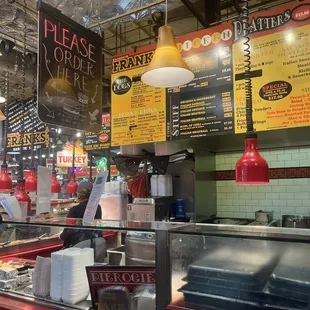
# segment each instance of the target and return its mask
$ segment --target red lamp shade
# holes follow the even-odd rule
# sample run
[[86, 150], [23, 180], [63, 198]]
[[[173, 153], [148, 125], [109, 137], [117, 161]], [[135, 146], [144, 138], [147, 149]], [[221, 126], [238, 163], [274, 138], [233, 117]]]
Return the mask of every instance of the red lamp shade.
[[57, 173], [53, 173], [52, 176], [51, 191], [53, 193], [59, 193], [61, 192], [61, 188], [60, 184], [57, 179], [56, 174]]
[[245, 151], [242, 157], [238, 161], [236, 165], [236, 184], [265, 184], [269, 183], [269, 168], [267, 163], [262, 156], [258, 153], [258, 143], [256, 138], [245, 138]]
[[25, 190], [28, 191], [36, 191], [37, 189], [37, 178], [35, 174], [35, 169], [31, 167], [29, 175], [26, 180], [25, 183]]
[[70, 181], [67, 186], [66, 191], [69, 194], [75, 194], [77, 191], [78, 185], [76, 181], [75, 175], [73, 174], [72, 176], [71, 174]]
[[21, 183], [17, 183], [16, 187], [16, 191], [15, 191], [14, 195], [19, 202], [27, 202], [28, 206], [28, 211], [31, 211], [31, 199], [25, 191], [25, 183], [23, 182], [19, 182]]
[[7, 171], [7, 167], [6, 165], [2, 165], [1, 167], [0, 180], [0, 192], [9, 192], [13, 190], [12, 184], [12, 180], [8, 174]]

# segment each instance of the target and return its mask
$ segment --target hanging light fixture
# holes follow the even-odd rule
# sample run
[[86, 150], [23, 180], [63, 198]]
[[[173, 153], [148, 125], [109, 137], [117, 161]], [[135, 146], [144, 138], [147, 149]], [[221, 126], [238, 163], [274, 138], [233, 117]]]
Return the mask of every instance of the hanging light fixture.
[[245, 74], [245, 86], [246, 108], [246, 127], [247, 129], [245, 139], [245, 150], [243, 155], [238, 161], [236, 165], [236, 184], [264, 184], [269, 183], [269, 169], [267, 163], [259, 153], [258, 148], [257, 134], [253, 125], [252, 92], [251, 71], [250, 40], [249, 36], [250, 30], [248, 4], [248, 0], [245, 0], [242, 10], [241, 17], [245, 30], [244, 40]]
[[[52, 164], [53, 162], [52, 175], [51, 192], [54, 193], [59, 193], [61, 192], [61, 188], [60, 184], [57, 179], [56, 166], [56, 162], [55, 149], [57, 148], [52, 148], [53, 150], [53, 159]], [[54, 139], [56, 136], [56, 130], [54, 133]]]
[[[19, 167], [17, 183], [16, 188], [14, 195], [19, 202], [22, 203], [24, 202], [27, 203], [27, 208], [29, 212], [31, 209], [31, 199], [25, 191], [25, 181], [23, 173], [23, 157], [24, 135], [24, 116], [22, 119], [22, 125], [20, 129], [20, 137], [21, 143], [20, 148]], [[22, 111], [24, 115], [25, 110], [24, 106], [25, 104], [25, 100], [26, 74], [25, 69], [26, 71], [26, 57], [27, 31], [26, 24], [24, 24], [23, 44], [22, 59], [21, 58], [22, 66], [22, 86], [21, 95], [22, 103], [21, 101], [22, 107]], [[24, 21], [26, 21], [26, 17], [27, 15], [26, 10], [26, 6], [24, 9]], [[25, 0], [25, 6], [27, 4]]]
[[73, 137], [73, 150], [72, 157], [73, 155], [72, 162], [72, 173], [70, 179], [70, 181], [67, 186], [66, 191], [69, 194], [75, 194], [77, 192], [78, 184], [76, 181], [75, 173], [75, 169], [74, 165], [75, 161], [75, 141]]
[[[8, 130], [9, 122], [8, 118], [6, 118], [2, 113], [1, 119], [5, 118], [4, 127], [4, 134], [5, 140], [4, 138], [3, 162], [1, 166], [0, 181], [0, 192], [9, 192], [13, 191], [12, 180], [8, 174], [8, 166], [6, 161], [7, 153], [7, 138], [6, 140]], [[6, 62], [7, 64], [5, 80], [5, 92], [6, 98], [9, 98], [9, 60], [8, 58]], [[12, 51], [12, 43], [6, 43], [4, 49], [6, 53], [7, 57], [9, 57], [9, 55]], [[8, 100], [5, 100], [5, 114], [7, 117], [8, 113]]]
[[[31, 136], [31, 154], [30, 159], [31, 157], [30, 166], [30, 173], [25, 182], [25, 190], [28, 191], [36, 191], [37, 189], [37, 178], [35, 172], [36, 171], [34, 161], [34, 134], [35, 128], [33, 125]], [[36, 76], [37, 72], [36, 63], [36, 55], [34, 54], [30, 54], [31, 63], [33, 66], [33, 83], [32, 88], [34, 99], [33, 99], [35, 102], [36, 98]], [[30, 117], [33, 118], [34, 116], [34, 112], [32, 109], [28, 109], [32, 112], [31, 113]], [[33, 104], [32, 100], [29, 104]], [[34, 120], [32, 123], [34, 124]]]
[[166, 0], [165, 25], [159, 28], [157, 47], [153, 55], [153, 57], [146, 70], [141, 77], [142, 82], [153, 87], [168, 88], [181, 86], [186, 84], [193, 80], [194, 74], [185, 62], [176, 46], [172, 27], [168, 26], [168, 21], [167, 17], [168, 13], [168, 1]]
[[4, 114], [0, 108], [0, 121], [4, 121], [6, 118]]

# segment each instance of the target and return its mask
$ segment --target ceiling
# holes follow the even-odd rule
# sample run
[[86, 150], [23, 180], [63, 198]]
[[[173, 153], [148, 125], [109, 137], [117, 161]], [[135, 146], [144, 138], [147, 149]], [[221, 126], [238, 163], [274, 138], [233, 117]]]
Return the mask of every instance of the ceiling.
[[[65, 14], [87, 27], [101, 34], [104, 42], [104, 85], [109, 86], [111, 71], [110, 65], [112, 56], [118, 53], [138, 48], [156, 42], [156, 36], [158, 28], [163, 22], [164, 0], [62, 0], [46, 0], [46, 3], [55, 6]], [[10, 98], [21, 98], [22, 78], [21, 72], [23, 43], [25, 38], [27, 51], [36, 53], [37, 25], [37, 13], [35, 8], [36, 0], [0, 0], [0, 39], [8, 39], [15, 43], [16, 47], [8, 58], [4, 53], [0, 58], [0, 90], [4, 91], [4, 78], [7, 67], [9, 63], [10, 81]], [[168, 0], [168, 22], [173, 28], [176, 36], [178, 36], [205, 28], [237, 18], [242, 0]], [[297, 1], [289, 0], [249, 0], [249, 8], [251, 13], [267, 9], [283, 4]], [[26, 66], [26, 95], [31, 97], [33, 81], [33, 67], [28, 60]], [[26, 25], [27, 35], [24, 39], [24, 29]]]

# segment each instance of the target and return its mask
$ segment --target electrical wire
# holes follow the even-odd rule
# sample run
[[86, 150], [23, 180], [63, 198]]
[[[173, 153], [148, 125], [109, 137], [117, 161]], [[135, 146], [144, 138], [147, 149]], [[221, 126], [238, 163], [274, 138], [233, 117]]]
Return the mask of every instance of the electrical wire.
[[252, 91], [251, 68], [251, 55], [250, 36], [249, 38], [250, 33], [249, 14], [248, 4], [248, 0], [243, 0], [241, 7], [242, 10], [240, 16], [244, 31], [244, 37], [243, 35], [244, 41], [243, 43], [244, 47], [244, 66], [245, 88], [246, 112], [246, 138], [253, 138], [257, 136], [254, 129], [253, 116], [253, 106]]
[[24, 17], [24, 22], [23, 26], [24, 26], [23, 30], [24, 30], [23, 37], [23, 41], [22, 62], [22, 85], [21, 96], [22, 112], [23, 116], [22, 121], [22, 125], [20, 131], [20, 152], [19, 167], [18, 182], [22, 182], [24, 181], [23, 172], [23, 158], [24, 136], [24, 131], [25, 105], [25, 99], [26, 77], [26, 55], [27, 33], [27, 27], [26, 22], [27, 12], [26, 10], [27, 6], [27, 2], [28, 1], [24, 0], [24, 11], [23, 9]]
[[168, 25], [168, 0], [166, 0], [165, 5], [165, 25]]
[[[5, 116], [6, 118], [4, 124], [4, 137], [6, 138], [8, 133], [8, 122], [9, 124], [8, 115], [8, 110], [9, 92], [9, 53], [7, 53], [7, 65], [5, 79], [5, 96], [6, 98], [4, 110]], [[7, 155], [7, 139], [6, 139], [3, 149], [3, 165], [7, 165], [6, 159]]]

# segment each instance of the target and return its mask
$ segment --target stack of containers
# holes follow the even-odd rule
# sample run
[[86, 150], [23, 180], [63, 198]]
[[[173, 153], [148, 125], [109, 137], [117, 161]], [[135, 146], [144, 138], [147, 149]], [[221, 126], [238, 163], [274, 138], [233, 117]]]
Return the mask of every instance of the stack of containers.
[[52, 300], [57, 301], [61, 301], [62, 299], [62, 289], [63, 269], [63, 252], [65, 251], [59, 251], [51, 254], [51, 290], [50, 295]]
[[80, 248], [70, 248], [52, 254], [52, 265], [51, 288], [51, 298], [56, 301], [62, 301], [69, 304], [76, 304], [86, 299], [89, 294], [89, 289], [86, 271], [85, 267], [94, 265], [94, 251], [90, 248], [78, 249]]
[[309, 265], [310, 248], [310, 244], [299, 244], [297, 245], [291, 245], [285, 249], [278, 264], [271, 275], [266, 291], [270, 294], [283, 298], [287, 298], [306, 303], [310, 303], [310, 263]]
[[271, 274], [278, 262], [278, 257], [274, 251], [262, 241], [251, 240], [252, 246], [245, 245], [245, 241], [241, 239], [229, 240], [226, 245], [216, 248], [200, 259], [188, 266], [188, 273], [185, 280], [188, 283], [179, 290], [183, 292], [186, 304], [196, 307], [200, 307], [237, 310], [250, 309], [307, 309], [307, 304], [302, 302], [289, 300], [283, 296], [281, 298], [267, 294], [265, 290]]
[[40, 297], [48, 297], [50, 294], [51, 269], [51, 260], [50, 258], [40, 257], [38, 256], [36, 260], [35, 270], [33, 271], [32, 276], [32, 291], [35, 296]]

